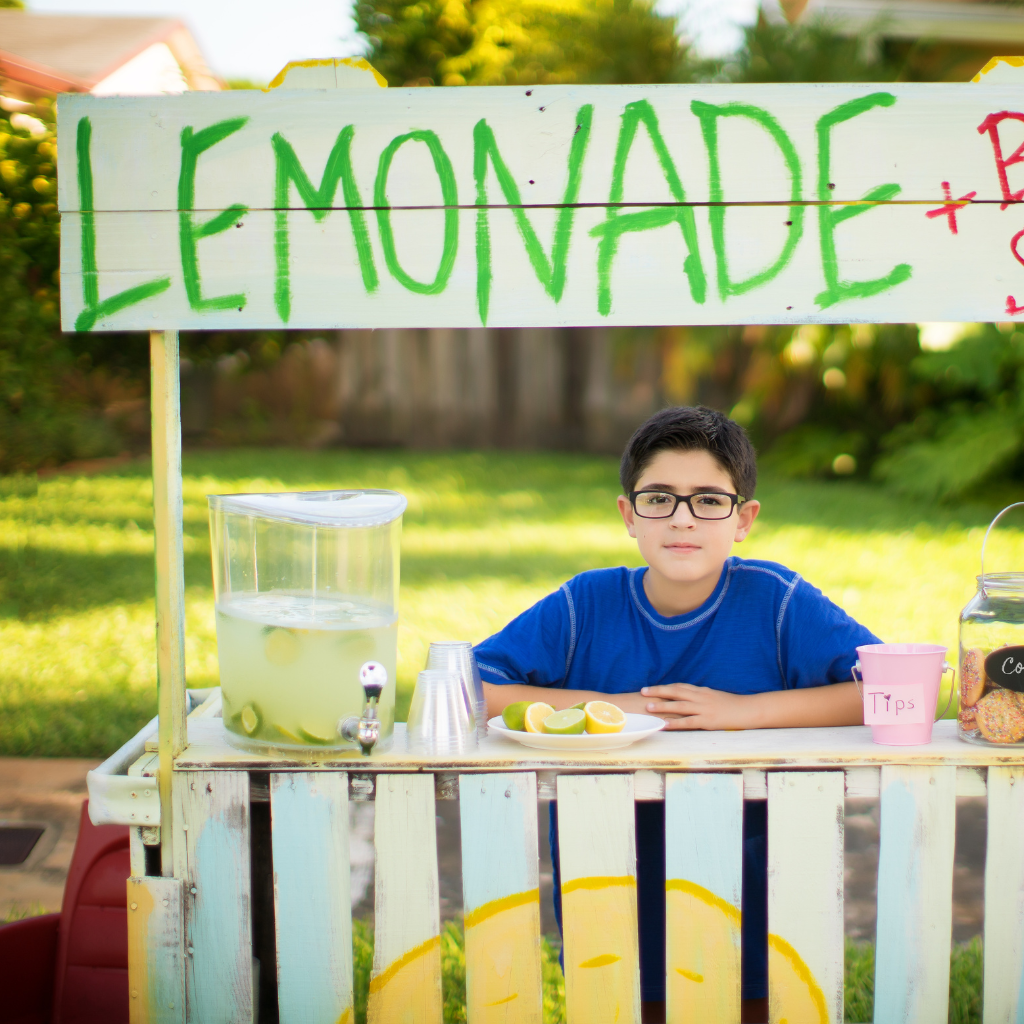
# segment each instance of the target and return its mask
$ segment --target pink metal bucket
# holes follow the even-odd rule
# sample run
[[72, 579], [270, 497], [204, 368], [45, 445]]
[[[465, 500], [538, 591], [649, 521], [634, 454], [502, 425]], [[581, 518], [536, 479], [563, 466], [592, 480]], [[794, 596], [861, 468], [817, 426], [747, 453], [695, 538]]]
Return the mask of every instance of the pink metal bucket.
[[930, 743], [942, 675], [949, 667], [945, 660], [948, 648], [931, 644], [898, 643], [865, 645], [856, 648], [859, 660], [854, 669], [854, 678], [859, 682], [864, 702], [865, 724], [871, 725], [873, 742], [887, 745], [914, 745]]

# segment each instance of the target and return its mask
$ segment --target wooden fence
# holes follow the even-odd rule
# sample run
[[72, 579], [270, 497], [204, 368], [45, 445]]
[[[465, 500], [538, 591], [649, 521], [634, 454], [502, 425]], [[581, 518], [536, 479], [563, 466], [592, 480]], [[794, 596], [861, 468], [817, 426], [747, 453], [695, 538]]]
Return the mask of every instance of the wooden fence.
[[229, 356], [210, 366], [182, 366], [182, 429], [186, 438], [300, 442], [315, 446], [335, 443], [423, 448], [484, 447], [619, 452], [633, 429], [656, 409], [678, 397], [662, 381], [666, 339], [652, 331], [631, 332], [609, 328], [514, 329], [432, 329], [341, 330], [289, 346], [272, 367], [242, 370], [240, 356]]

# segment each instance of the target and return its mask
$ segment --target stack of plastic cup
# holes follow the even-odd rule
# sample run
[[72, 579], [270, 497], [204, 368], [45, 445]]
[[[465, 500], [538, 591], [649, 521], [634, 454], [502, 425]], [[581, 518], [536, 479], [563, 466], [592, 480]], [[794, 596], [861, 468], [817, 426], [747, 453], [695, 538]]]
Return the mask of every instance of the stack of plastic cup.
[[471, 701], [471, 706], [477, 725], [477, 737], [482, 740], [487, 734], [487, 725], [488, 717], [481, 678], [471, 642], [432, 642], [429, 648], [426, 668], [432, 670], [440, 670], [456, 672], [461, 676]]
[[471, 701], [462, 677], [458, 672], [427, 669], [419, 673], [407, 722], [408, 752], [429, 757], [459, 756], [477, 748], [477, 728]]

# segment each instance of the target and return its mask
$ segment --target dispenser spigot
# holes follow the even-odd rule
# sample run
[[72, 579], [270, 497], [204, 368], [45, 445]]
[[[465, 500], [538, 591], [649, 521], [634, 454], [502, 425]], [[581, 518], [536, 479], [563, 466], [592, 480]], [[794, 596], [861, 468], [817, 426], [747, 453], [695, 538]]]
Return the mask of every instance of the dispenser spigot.
[[339, 732], [342, 738], [351, 742], [358, 742], [364, 756], [369, 756], [380, 737], [380, 729], [381, 723], [377, 715], [377, 706], [388, 679], [386, 668], [378, 662], [371, 661], [364, 664], [359, 671], [359, 678], [363, 686], [366, 702], [361, 718], [352, 717], [342, 720], [339, 724]]

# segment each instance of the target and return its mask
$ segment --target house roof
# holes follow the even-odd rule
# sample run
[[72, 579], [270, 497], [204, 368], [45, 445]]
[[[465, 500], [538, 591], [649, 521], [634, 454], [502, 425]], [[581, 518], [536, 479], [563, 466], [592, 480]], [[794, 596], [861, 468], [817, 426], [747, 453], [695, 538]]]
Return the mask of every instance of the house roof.
[[765, 0], [763, 8], [769, 19], [794, 21], [805, 16], [826, 16], [839, 30], [854, 34], [875, 30], [884, 36], [897, 39], [926, 39], [957, 42], [969, 45], [990, 44], [1001, 46], [1024, 44], [1024, 5], [984, 0]]
[[209, 70], [194, 39], [182, 21], [160, 18], [37, 14], [28, 11], [0, 9], [0, 77], [46, 92], [71, 91], [88, 91], [119, 68], [154, 44], [165, 43], [172, 52], [192, 89], [219, 89], [222, 85]]

